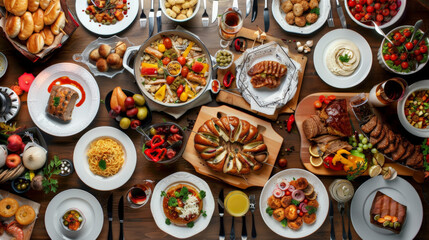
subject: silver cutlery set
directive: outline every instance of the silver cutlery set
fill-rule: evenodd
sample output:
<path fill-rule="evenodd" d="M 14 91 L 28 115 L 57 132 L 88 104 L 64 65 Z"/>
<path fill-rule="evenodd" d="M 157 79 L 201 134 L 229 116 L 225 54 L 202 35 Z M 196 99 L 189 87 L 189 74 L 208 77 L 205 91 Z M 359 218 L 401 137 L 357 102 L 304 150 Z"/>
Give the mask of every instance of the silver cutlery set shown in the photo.
<path fill-rule="evenodd" d="M 108 233 L 108 240 L 113 240 L 112 221 L 113 223 L 113 194 L 111 194 L 108 199 L 107 210 L 109 226 Z M 120 225 L 120 227 L 119 240 L 124 240 L 124 233 L 123 229 L 124 217 L 124 202 L 123 197 L 122 195 L 118 205 L 118 214 Z"/>
<path fill-rule="evenodd" d="M 335 4 L 336 4 L 335 8 L 336 8 L 338 16 L 339 16 L 340 21 L 342 28 L 347 28 L 347 25 L 344 13 L 341 5 L 339 2 L 339 0 L 336 0 Z M 327 21 L 329 27 L 335 27 L 334 21 L 333 18 L 333 10 L 332 6 L 331 6 L 328 17 Z"/>
<path fill-rule="evenodd" d="M 350 221 L 351 223 L 350 214 L 350 205 L 347 209 L 347 213 L 346 211 L 344 202 L 337 202 L 338 211 L 339 211 L 341 215 L 342 227 L 342 240 L 352 240 L 352 235 L 350 227 Z M 330 200 L 329 213 L 329 218 L 331 226 L 330 239 L 330 240 L 334 240 L 336 239 L 335 235 L 334 220 L 333 222 L 334 216 L 333 202 L 334 201 Z M 344 222 L 344 216 L 345 212 L 348 222 L 348 233 L 346 233 Z"/>

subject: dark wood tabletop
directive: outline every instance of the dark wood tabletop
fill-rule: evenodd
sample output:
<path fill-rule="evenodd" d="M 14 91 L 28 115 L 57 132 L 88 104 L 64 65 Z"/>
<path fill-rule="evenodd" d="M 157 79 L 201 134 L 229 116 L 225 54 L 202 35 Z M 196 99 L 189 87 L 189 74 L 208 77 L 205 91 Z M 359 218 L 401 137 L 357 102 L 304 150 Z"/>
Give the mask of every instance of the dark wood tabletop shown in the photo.
<path fill-rule="evenodd" d="M 80 26 L 65 45 L 60 49 L 47 62 L 33 64 L 16 51 L 3 35 L 0 39 L 0 51 L 6 55 L 9 62 L 8 70 L 0 80 L 0 85 L 9 87 L 17 82 L 17 78 L 25 72 L 36 75 L 47 67 L 57 63 L 72 62 L 73 54 L 82 52 L 86 46 L 99 37 Z M 193 167 L 183 159 L 169 166 L 162 166 L 146 161 L 140 150 L 141 146 L 141 139 L 139 134 L 131 130 L 125 130 L 136 146 L 138 160 L 134 174 L 126 184 L 114 191 L 114 219 L 113 224 L 114 240 L 119 237 L 119 222 L 116 214 L 118 200 L 129 188 L 145 179 L 160 180 L 177 171 L 187 171 L 200 177 L 208 183 L 216 200 L 221 188 L 227 193 L 235 188 L 229 185 L 196 173 Z M 314 66 L 314 61 L 324 61 L 320 59 L 313 60 L 313 51 L 308 54 L 308 61 L 299 98 L 301 99 L 310 94 L 323 91 L 334 92 L 367 92 L 377 83 L 395 76 L 382 69 L 377 60 L 376 54 L 383 38 L 372 30 L 363 28 L 354 23 L 344 10 L 348 27 L 365 37 L 372 49 L 373 64 L 369 76 L 358 86 L 344 90 L 331 87 L 323 82 L 316 72 Z M 139 209 L 125 208 L 125 239 L 174 239 L 156 226 L 148 204 Z M 49 147 L 49 160 L 56 154 L 61 158 L 72 159 L 75 145 L 84 133 L 98 126 L 111 126 L 119 128 L 116 122 L 109 117 L 102 102 L 97 115 L 92 123 L 83 131 L 73 136 L 61 138 L 43 134 Z M 216 24 L 210 24 L 208 28 L 202 27 L 201 19 L 203 4 L 195 17 L 181 26 L 198 35 L 213 55 L 219 48 L 218 28 Z M 59 177 L 59 192 L 72 188 L 84 189 L 94 195 L 101 203 L 105 215 L 103 229 L 98 239 L 107 239 L 108 226 L 106 209 L 109 192 L 97 191 L 85 185 L 75 172 L 67 177 Z M 286 33 L 273 18 L 271 12 L 271 1 L 269 1 L 270 17 L 270 28 L 268 34 L 280 38 L 291 40 L 288 44 L 290 51 L 296 52 L 295 41 L 313 40 L 316 46 L 318 39 L 335 28 L 330 28 L 326 24 L 313 34 L 305 36 Z M 288 159 L 287 168 L 304 168 L 298 150 L 286 155 L 285 148 L 293 147 L 299 149 L 300 139 L 296 125 L 290 134 L 284 128 L 280 129 L 276 121 L 272 121 L 273 126 L 284 139 L 280 156 Z M 23 196 L 42 204 L 31 239 L 37 240 L 49 239 L 44 222 L 45 212 L 50 200 L 56 195 L 52 193 L 46 194 L 31 190 Z M 126 72 L 111 79 L 104 77 L 95 77 L 99 86 L 101 99 L 105 98 L 106 94 L 116 86 L 138 92 L 133 75 Z M 419 19 L 424 19 L 423 30 L 429 30 L 429 11 L 415 0 L 409 0 L 403 17 L 395 26 L 408 24 L 412 25 Z M 126 37 L 137 45 L 143 44 L 148 36 L 148 27 L 141 29 L 137 18 L 129 28 L 117 35 L 121 37 Z M 420 231 L 415 239 L 427 239 L 427 233 L 425 229 L 429 228 L 429 205 L 423 200 L 422 187 L 429 191 L 427 186 L 418 185 L 410 177 L 404 178 L 415 187 L 423 202 L 424 218 Z M 163 113 L 153 113 L 153 122 L 174 121 L 186 127 L 190 118 L 195 120 L 200 108 L 196 107 L 177 120 Z M 208 227 L 191 239 L 218 239 L 219 226 L 217 206 Z M 257 207 L 255 215 L 257 239 L 282 239 L 266 226 Z M 18 116 L 12 120 L 20 126 L 30 127 L 34 126 L 29 114 L 27 105 L 24 101 Z M 264 28 L 263 15 L 264 1 L 258 0 L 259 9 L 256 21 L 252 24 L 250 15 L 244 21 L 244 27 L 256 29 L 256 25 Z M 320 229 L 305 239 L 330 239 L 330 225 L 328 217 Z M 417 74 L 404 77 L 409 84 L 428 78 L 429 67 L 427 66 Z M 336 238 L 341 240 L 341 218 L 335 205 L 335 224 Z M 243 191 L 247 194 L 255 194 L 259 202 L 261 187 L 252 187 Z M 163 16 L 163 29 L 174 29 L 176 25 Z M 230 231 L 231 217 L 226 214 L 225 223 L 226 236 L 229 236 Z M 326 188 L 336 177 L 319 176 Z M 240 237 L 241 229 L 241 218 L 235 220 L 236 238 Z M 356 189 L 369 177 L 360 177 L 352 183 Z M 220 0 L 219 13 L 233 1 Z M 336 28 L 340 28 L 340 21 L 334 8 L 333 14 Z M 251 214 L 247 213 L 247 230 L 250 237 L 251 221 Z M 74 0 L 70 0 L 67 6 L 75 13 Z M 239 0 L 239 7 L 245 13 L 245 0 Z M 211 15 L 212 1 L 207 0 L 208 14 Z M 9 184 L 2 184 L 0 188 L 12 191 Z M 284 121 L 289 115 L 281 115 L 277 121 Z M 147 16 L 150 1 L 146 0 L 145 4 Z M 361 239 L 353 229 L 353 239 Z M 214 101 L 207 106 L 218 106 L 219 104 Z M 272 175 L 278 172 L 282 169 L 274 169 Z M 335 6 L 335 0 L 330 2 Z M 393 110 L 386 107 L 386 111 Z M 398 121 L 397 117 L 392 122 Z M 157 8 L 157 0 L 154 7 Z M 343 6 L 344 1 L 340 1 Z"/>

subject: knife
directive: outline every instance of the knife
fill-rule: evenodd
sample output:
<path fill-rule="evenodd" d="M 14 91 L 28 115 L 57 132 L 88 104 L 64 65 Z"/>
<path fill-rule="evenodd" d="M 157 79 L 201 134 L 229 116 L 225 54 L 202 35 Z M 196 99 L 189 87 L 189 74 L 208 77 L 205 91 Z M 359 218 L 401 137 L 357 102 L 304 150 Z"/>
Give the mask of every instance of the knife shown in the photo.
<path fill-rule="evenodd" d="M 329 212 L 329 216 L 331 227 L 330 240 L 334 240 L 336 239 L 335 237 L 334 222 L 333 223 L 334 213 L 332 200 L 330 200 Z"/>
<path fill-rule="evenodd" d="M 154 19 L 155 15 L 154 10 L 153 4 L 154 6 L 154 0 L 151 0 L 151 8 L 149 14 L 149 37 L 151 37 L 153 33 L 154 27 Z"/>
<path fill-rule="evenodd" d="M 264 13 L 264 20 L 265 32 L 268 32 L 270 25 L 270 20 L 268 6 L 267 0 L 265 0 Z"/>
<path fill-rule="evenodd" d="M 225 190 L 221 189 L 218 199 L 217 198 L 218 203 L 218 207 L 220 219 L 220 227 L 219 236 L 219 240 L 223 240 L 225 239 L 224 224 L 223 220 L 224 212 L 224 202 L 223 204 L 224 198 L 224 191 Z"/>
<path fill-rule="evenodd" d="M 244 214 L 242 217 L 242 234 L 241 239 L 243 240 L 247 240 L 247 233 L 246 222 L 246 218 Z"/>
<path fill-rule="evenodd" d="M 347 25 L 344 13 L 341 6 L 339 2 L 339 0 L 336 0 L 336 4 L 337 12 L 339 16 L 340 20 L 340 22 L 343 28 L 347 28 Z"/>
<path fill-rule="evenodd" d="M 123 230 L 124 210 L 124 202 L 123 197 L 122 195 L 118 205 L 118 212 L 120 224 L 120 231 L 119 240 L 123 240 L 124 238 Z"/>
<path fill-rule="evenodd" d="M 218 0 L 214 0 L 213 2 L 212 9 L 212 23 L 214 23 L 218 17 L 217 14 L 218 16 Z"/>
<path fill-rule="evenodd" d="M 250 13 L 251 7 L 251 0 L 246 0 L 246 19 L 247 17 Z"/>
<path fill-rule="evenodd" d="M 113 200 L 113 193 L 109 196 L 108 200 L 107 209 L 109 225 L 108 236 L 108 240 L 113 240 L 112 227 L 113 214 L 112 210 Z"/>
<path fill-rule="evenodd" d="M 162 14 L 161 7 L 161 0 L 158 1 L 159 3 L 158 9 L 156 14 L 157 20 L 158 32 L 161 32 L 162 30 L 162 22 L 161 18 Z"/>
<path fill-rule="evenodd" d="M 257 0 L 253 0 L 253 6 L 252 15 L 251 22 L 254 22 L 257 16 L 258 10 L 258 5 Z"/>

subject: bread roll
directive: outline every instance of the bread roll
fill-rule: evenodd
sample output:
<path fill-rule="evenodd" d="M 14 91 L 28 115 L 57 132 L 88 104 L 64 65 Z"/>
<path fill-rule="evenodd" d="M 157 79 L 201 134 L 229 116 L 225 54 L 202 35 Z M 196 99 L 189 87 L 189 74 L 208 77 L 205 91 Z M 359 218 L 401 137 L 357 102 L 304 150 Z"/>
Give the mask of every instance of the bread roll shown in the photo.
<path fill-rule="evenodd" d="M 122 60 L 120 56 L 116 53 L 111 53 L 107 58 L 107 62 L 110 68 L 111 67 L 113 69 L 118 69 L 122 67 Z"/>
<path fill-rule="evenodd" d="M 97 60 L 96 65 L 97 69 L 101 72 L 105 72 L 108 71 L 109 67 L 106 60 L 107 59 L 101 58 Z"/>
<path fill-rule="evenodd" d="M 121 57 L 116 65 L 111 65 L 110 67 L 115 70 L 120 69 L 121 69 L 123 65 L 123 61 Z"/>
<path fill-rule="evenodd" d="M 38 8 L 38 10 L 32 14 L 33 18 L 34 26 L 34 32 L 40 32 L 44 27 L 44 21 L 43 16 L 44 18 L 44 13 L 42 9 Z"/>
<path fill-rule="evenodd" d="M 44 21 L 45 25 L 51 25 L 55 22 L 61 11 L 61 7 L 60 2 L 59 0 L 52 0 L 49 5 L 46 9 L 44 13 Z"/>
<path fill-rule="evenodd" d="M 98 49 L 99 48 L 92 50 L 90 54 L 89 55 L 90 60 L 95 61 L 96 61 L 102 57 L 100 55 Z"/>
<path fill-rule="evenodd" d="M 40 8 L 42 8 L 44 10 L 48 7 L 51 1 L 52 0 L 40 0 L 39 3 Z"/>
<path fill-rule="evenodd" d="M 55 22 L 51 25 L 51 30 L 54 35 L 58 35 L 60 32 L 65 26 L 65 16 L 64 12 L 61 11 Z"/>
<path fill-rule="evenodd" d="M 44 43 L 48 46 L 52 45 L 52 44 L 54 41 L 55 37 L 49 27 L 50 26 L 46 26 L 43 30 L 42 32 L 41 30 L 41 35 L 42 35 L 44 39 Z"/>
<path fill-rule="evenodd" d="M 18 38 L 23 41 L 28 39 L 33 33 L 34 29 L 34 24 L 32 15 L 30 12 L 26 12 L 21 18 L 21 29 L 19 35 L 18 33 Z"/>
<path fill-rule="evenodd" d="M 28 11 L 33 12 L 37 11 L 37 10 L 39 7 L 39 0 L 28 0 Z"/>
<path fill-rule="evenodd" d="M 44 39 L 42 35 L 38 33 L 33 33 L 27 41 L 27 47 L 28 51 L 34 54 L 36 54 L 40 52 L 42 50 L 45 43 L 44 44 Z"/>
<path fill-rule="evenodd" d="M 110 46 L 106 44 L 101 44 L 103 45 L 100 45 L 99 49 L 99 53 L 101 57 L 106 58 L 107 58 L 110 53 L 111 49 L 111 47 Z"/>
<path fill-rule="evenodd" d="M 28 0 L 4 0 L 4 3 L 6 10 L 17 16 L 21 16 L 27 11 L 28 5 Z"/>
<path fill-rule="evenodd" d="M 121 41 L 120 41 L 116 43 L 115 49 L 115 53 L 116 53 L 121 57 L 123 57 L 127 48 L 127 47 L 126 43 L 125 43 Z"/>
<path fill-rule="evenodd" d="M 6 34 L 11 38 L 15 38 L 19 33 L 21 29 L 21 18 L 17 16 L 14 16 L 10 14 L 6 21 L 5 30 Z"/>

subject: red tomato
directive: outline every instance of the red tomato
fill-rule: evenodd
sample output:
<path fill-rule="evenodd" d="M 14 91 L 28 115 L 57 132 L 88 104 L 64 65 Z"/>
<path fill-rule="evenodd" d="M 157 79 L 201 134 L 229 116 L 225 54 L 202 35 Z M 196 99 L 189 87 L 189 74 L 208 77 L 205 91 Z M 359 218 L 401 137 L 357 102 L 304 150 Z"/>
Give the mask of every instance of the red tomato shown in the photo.
<path fill-rule="evenodd" d="M 349 7 L 353 7 L 352 8 L 356 6 L 356 1 L 354 0 L 349 0 L 348 3 Z"/>
<path fill-rule="evenodd" d="M 362 16 L 359 14 L 355 14 L 355 18 L 359 21 L 361 20 Z"/>
<path fill-rule="evenodd" d="M 408 62 L 402 62 L 401 65 L 402 69 L 407 69 L 409 66 Z"/>
<path fill-rule="evenodd" d="M 170 49 L 172 47 L 172 43 L 170 38 L 166 37 L 163 39 L 163 43 L 166 48 L 166 49 Z"/>
<path fill-rule="evenodd" d="M 400 46 L 402 44 L 400 40 L 396 40 L 398 41 L 394 41 L 395 46 Z"/>
<path fill-rule="evenodd" d="M 392 10 L 391 9 L 390 14 L 392 17 L 396 16 L 396 15 L 398 11 L 396 10 Z"/>
<path fill-rule="evenodd" d="M 414 39 L 413 42 L 413 43 L 415 46 L 418 42 L 418 40 Z M 421 43 L 420 44 L 421 46 Z"/>
<path fill-rule="evenodd" d="M 324 101 L 325 104 L 329 104 L 331 101 L 332 100 L 326 99 Z"/>
<path fill-rule="evenodd" d="M 184 89 L 183 85 L 180 85 L 177 90 L 176 92 L 178 97 L 180 97 L 180 96 L 184 90 Z"/>
<path fill-rule="evenodd" d="M 366 0 L 356 0 L 356 3 L 361 5 L 365 5 L 366 4 Z"/>
<path fill-rule="evenodd" d="M 395 62 L 394 60 L 394 64 L 397 66 L 401 64 L 401 61 L 400 60 L 396 60 Z"/>
<path fill-rule="evenodd" d="M 405 61 L 407 58 L 407 54 L 408 53 L 405 52 L 401 53 L 400 58 L 400 60 Z"/>
<path fill-rule="evenodd" d="M 426 41 L 424 40 L 422 40 L 419 44 L 420 46 L 425 45 L 426 45 Z M 414 40 L 413 42 L 414 44 L 415 45 L 418 43 L 414 43 L 414 42 L 418 40 Z"/>
<path fill-rule="evenodd" d="M 299 214 L 299 216 L 303 217 L 301 216 L 303 216 L 303 212 L 301 211 Z"/>
<path fill-rule="evenodd" d="M 198 62 L 194 62 L 192 66 L 192 69 L 193 71 L 198 73 L 202 71 L 204 67 L 204 65 L 202 63 Z"/>
<path fill-rule="evenodd" d="M 384 3 L 388 0 L 379 0 L 380 3 Z"/>
<path fill-rule="evenodd" d="M 404 43 L 406 41 L 406 37 L 405 36 L 401 36 L 400 41 L 402 43 Z"/>
<path fill-rule="evenodd" d="M 318 100 L 317 99 L 314 103 L 314 107 L 317 109 L 321 108 L 322 106 L 322 102 Z"/>
<path fill-rule="evenodd" d="M 304 202 L 305 203 L 306 203 L 307 205 L 308 201 L 305 197 Z"/>
<path fill-rule="evenodd" d="M 391 48 L 394 46 L 389 42 L 388 41 L 387 45 L 390 49 Z"/>
<path fill-rule="evenodd" d="M 162 60 L 163 65 L 166 65 L 171 61 L 170 58 L 166 57 L 165 56 Z"/>
<path fill-rule="evenodd" d="M 319 101 L 322 102 L 324 101 L 326 97 L 324 95 L 320 95 L 319 97 Z"/>
<path fill-rule="evenodd" d="M 372 17 L 371 13 L 366 13 L 364 18 L 366 19 L 364 20 L 370 20 Z"/>
<path fill-rule="evenodd" d="M 367 4 L 370 5 L 373 3 L 373 0 L 367 0 Z"/>
<path fill-rule="evenodd" d="M 189 68 L 187 66 L 183 66 L 181 71 L 181 75 L 184 77 L 186 77 L 187 76 L 189 72 Z"/>
<path fill-rule="evenodd" d="M 414 52 L 414 53 L 416 56 L 421 55 L 421 51 L 418 49 L 417 48 Z"/>
<path fill-rule="evenodd" d="M 380 22 L 383 21 L 384 18 L 382 14 L 377 14 L 376 19 L 376 20 Z"/>
<path fill-rule="evenodd" d="M 398 55 L 397 54 L 393 54 L 390 56 L 390 60 L 395 61 L 398 59 Z"/>
<path fill-rule="evenodd" d="M 394 3 L 392 3 L 389 7 L 390 10 L 396 10 L 397 9 L 397 5 L 394 1 Z"/>
<path fill-rule="evenodd" d="M 413 45 L 411 42 L 407 42 L 405 45 L 406 49 L 408 50 L 412 50 L 414 46 Z"/>
<path fill-rule="evenodd" d="M 175 77 L 171 76 L 167 76 L 166 80 L 167 82 L 167 84 L 171 85 L 173 83 L 175 79 Z"/>
<path fill-rule="evenodd" d="M 355 8 L 357 12 L 361 12 L 363 9 L 362 5 L 360 4 L 356 4 Z"/>
<path fill-rule="evenodd" d="M 410 29 L 406 28 L 405 30 L 404 28 L 403 35 L 408 38 L 409 37 L 411 36 L 411 32 Z"/>
<path fill-rule="evenodd" d="M 427 45 L 421 45 L 420 48 L 420 52 L 424 54 L 427 53 L 428 50 Z"/>
<path fill-rule="evenodd" d="M 418 55 L 415 57 L 416 61 L 421 62 L 423 59 L 423 55 Z M 428 156 L 429 156 L 429 155 L 428 154 Z"/>
<path fill-rule="evenodd" d="M 331 95 L 326 98 L 331 101 L 336 99 L 336 96 L 335 95 Z"/>
<path fill-rule="evenodd" d="M 382 15 L 384 16 L 388 16 L 390 13 L 389 9 L 386 9 L 386 8 L 382 10 Z"/>
<path fill-rule="evenodd" d="M 385 61 L 390 60 L 390 55 L 389 54 L 385 54 L 384 56 L 384 60 L 387 60 Z"/>
<path fill-rule="evenodd" d="M 179 56 L 177 60 L 183 67 L 186 63 L 186 60 L 183 56 Z"/>
<path fill-rule="evenodd" d="M 286 197 L 287 196 L 291 195 L 291 192 L 287 190 L 285 193 Z"/>
<path fill-rule="evenodd" d="M 396 39 L 397 41 L 400 40 L 400 39 L 402 36 L 400 32 L 396 32 L 393 37 L 395 41 Z"/>
<path fill-rule="evenodd" d="M 381 5 L 380 3 L 375 3 L 374 6 L 375 11 L 376 10 L 380 9 Z"/>
<path fill-rule="evenodd" d="M 368 13 L 370 13 L 374 12 L 374 7 L 372 6 L 368 6 L 366 9 Z"/>

